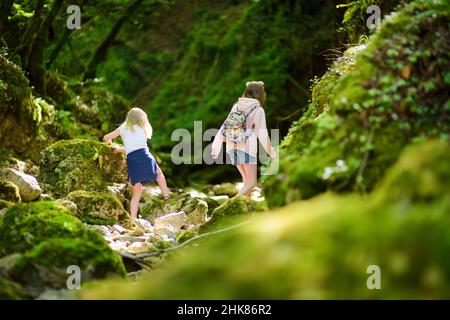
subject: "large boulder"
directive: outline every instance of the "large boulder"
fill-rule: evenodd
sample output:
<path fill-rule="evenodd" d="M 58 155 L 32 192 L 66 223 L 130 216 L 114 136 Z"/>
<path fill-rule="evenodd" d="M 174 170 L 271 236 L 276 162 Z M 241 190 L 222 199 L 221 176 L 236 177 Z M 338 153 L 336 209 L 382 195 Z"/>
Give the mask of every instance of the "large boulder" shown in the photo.
<path fill-rule="evenodd" d="M 388 169 L 398 158 L 403 148 L 410 143 L 433 137 L 448 137 L 450 133 L 449 108 L 450 92 L 447 88 L 450 82 L 448 74 L 450 59 L 448 52 L 450 33 L 448 26 L 449 10 L 443 1 L 413 1 L 397 13 L 384 19 L 380 30 L 370 37 L 366 44 L 348 49 L 315 85 L 312 92 L 312 101 L 299 121 L 295 123 L 280 146 L 280 165 L 278 173 L 264 180 L 264 187 L 270 207 L 277 207 L 296 200 L 309 198 L 329 190 L 340 192 L 358 191 L 364 193 L 374 189 Z"/>
<path fill-rule="evenodd" d="M 28 80 L 21 69 L 15 64 L 10 61 L 2 54 L 0 54 L 0 146 L 9 147 L 19 152 L 24 152 L 30 148 L 30 144 L 34 137 L 41 120 L 41 112 L 39 107 L 35 102 L 32 96 Z"/>
<path fill-rule="evenodd" d="M 441 161 L 450 158 L 450 147 L 448 143 L 440 143 L 435 141 L 408 148 L 396 165 L 388 172 L 387 177 L 375 191 L 366 198 L 353 194 L 346 195 L 326 194 L 307 200 L 296 202 L 275 212 L 262 215 L 248 224 L 212 237 L 200 246 L 186 249 L 183 255 L 174 256 L 170 264 L 163 269 L 155 271 L 131 286 L 129 282 L 111 281 L 96 285 L 81 292 L 81 298 L 90 299 L 272 299 L 448 299 L 450 295 L 450 261 L 448 253 L 450 249 L 450 189 L 448 185 L 450 167 Z M 377 273 L 381 276 L 381 290 L 369 290 L 377 284 Z M 390 197 L 389 187 L 395 187 L 395 197 Z M 214 281 L 204 275 L 214 274 Z M 434 188 L 435 184 L 448 187 Z"/>
<path fill-rule="evenodd" d="M 41 188 L 35 177 L 26 174 L 14 169 L 9 168 L 0 169 L 0 177 L 13 183 L 19 188 L 20 196 L 22 201 L 27 202 L 32 201 L 38 199 L 42 192 Z"/>
<path fill-rule="evenodd" d="M 208 206 L 207 202 L 199 198 L 194 198 L 187 194 L 182 194 L 180 195 L 174 195 L 170 200 L 165 200 L 155 197 L 152 198 L 144 204 L 141 209 L 141 214 L 145 220 L 146 219 L 153 223 L 156 218 L 169 214 L 183 211 L 187 215 L 187 224 L 197 225 L 204 224 L 207 220 Z"/>
<path fill-rule="evenodd" d="M 63 197 L 73 191 L 79 190 L 92 191 L 107 191 L 108 186 L 116 182 L 126 182 L 127 170 L 125 160 L 123 154 L 119 154 L 112 148 L 106 144 L 90 140 L 76 139 L 74 140 L 65 140 L 59 141 L 45 149 L 42 153 L 42 159 L 40 163 L 40 174 L 39 179 L 42 183 L 44 189 L 59 197 Z"/>
<path fill-rule="evenodd" d="M 89 224 L 98 225 L 114 225 L 119 222 L 129 224 L 130 215 L 125 211 L 121 202 L 112 194 L 103 192 L 74 191 L 69 194 L 66 199 L 76 204 L 77 208 L 77 215 L 81 221 Z"/>
<path fill-rule="evenodd" d="M 10 181 L 2 179 L 0 179 L 0 199 L 2 200 L 14 202 L 20 202 L 21 200 L 19 189 L 15 184 Z"/>

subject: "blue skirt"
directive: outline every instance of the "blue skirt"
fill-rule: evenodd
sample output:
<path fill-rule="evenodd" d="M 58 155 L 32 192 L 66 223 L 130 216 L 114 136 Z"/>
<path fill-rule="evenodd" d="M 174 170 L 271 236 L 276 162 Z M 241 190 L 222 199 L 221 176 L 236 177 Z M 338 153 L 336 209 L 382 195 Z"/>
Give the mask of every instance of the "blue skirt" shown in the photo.
<path fill-rule="evenodd" d="M 146 149 L 140 149 L 127 154 L 127 161 L 128 175 L 129 179 L 133 185 L 140 183 L 144 184 L 155 181 L 157 177 L 157 170 L 158 166 L 156 161 L 152 154 Z"/>

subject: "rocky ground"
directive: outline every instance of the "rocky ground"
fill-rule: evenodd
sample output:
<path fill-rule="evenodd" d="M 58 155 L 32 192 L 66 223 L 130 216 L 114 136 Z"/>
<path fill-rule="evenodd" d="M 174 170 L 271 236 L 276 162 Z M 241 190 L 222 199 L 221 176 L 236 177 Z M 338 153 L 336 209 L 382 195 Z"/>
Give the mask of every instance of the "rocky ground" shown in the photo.
<path fill-rule="evenodd" d="M 230 183 L 204 186 L 201 191 L 193 188 L 172 190 L 170 200 L 163 200 L 158 187 L 145 185 L 140 207 L 139 219 L 132 221 L 128 212 L 132 186 L 126 181 L 126 171 L 124 158 L 102 143 L 77 139 L 57 142 L 44 150 L 38 167 L 26 162 L 10 158 L 1 166 L 0 203 L 0 230 L 2 237 L 0 244 L 0 273 L 2 281 L 9 283 L 1 294 L 6 297 L 59 298 L 71 297 L 66 284 L 67 277 L 66 268 L 71 265 L 80 265 L 86 281 L 115 275 L 135 277 L 141 273 L 149 272 L 164 261 L 164 257 L 169 253 L 221 230 L 240 223 L 254 213 L 266 210 L 266 205 L 260 189 L 256 189 L 251 198 L 240 197 L 236 198 L 240 185 Z M 58 252 L 66 258 L 60 259 Z M 102 251 L 102 257 L 95 253 Z"/>

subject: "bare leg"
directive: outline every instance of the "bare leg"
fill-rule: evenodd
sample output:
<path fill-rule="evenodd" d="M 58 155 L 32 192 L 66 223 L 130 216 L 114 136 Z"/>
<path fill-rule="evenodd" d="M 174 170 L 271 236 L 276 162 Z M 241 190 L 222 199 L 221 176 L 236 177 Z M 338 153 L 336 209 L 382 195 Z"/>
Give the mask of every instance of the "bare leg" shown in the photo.
<path fill-rule="evenodd" d="M 247 178 L 247 183 L 244 184 L 243 188 L 239 191 L 239 196 L 246 195 L 248 196 L 251 195 L 252 190 L 256 187 L 257 183 L 257 164 L 243 164 L 244 168 Z"/>
<path fill-rule="evenodd" d="M 157 174 L 157 183 L 160 188 L 164 198 L 167 199 L 169 196 L 169 192 L 166 181 L 165 177 L 162 171 L 158 165 Z"/>
<path fill-rule="evenodd" d="M 141 198 L 142 192 L 142 184 L 140 183 L 138 183 L 133 186 L 133 194 L 130 205 L 130 209 L 132 217 L 133 220 L 137 219 L 137 215 L 139 207 L 139 203 Z"/>
<path fill-rule="evenodd" d="M 243 180 L 244 185 L 246 184 L 247 180 L 247 176 L 245 170 L 244 165 L 240 164 L 242 165 L 237 165 L 237 168 L 241 175 Z"/>

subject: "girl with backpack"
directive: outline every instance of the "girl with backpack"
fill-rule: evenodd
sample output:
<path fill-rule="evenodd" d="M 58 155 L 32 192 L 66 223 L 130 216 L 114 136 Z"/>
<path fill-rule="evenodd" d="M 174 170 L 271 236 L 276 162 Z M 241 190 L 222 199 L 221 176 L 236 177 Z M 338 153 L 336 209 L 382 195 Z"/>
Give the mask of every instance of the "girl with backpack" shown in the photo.
<path fill-rule="evenodd" d="M 266 99 L 266 95 L 263 81 L 246 82 L 246 88 L 242 96 L 233 107 L 230 113 L 217 134 L 213 142 L 212 147 L 211 156 L 216 160 L 220 153 L 223 141 L 226 143 L 226 150 L 231 159 L 232 164 L 236 166 L 242 177 L 244 185 L 237 196 L 250 196 L 252 191 L 257 186 L 257 159 L 258 139 L 270 157 L 275 158 L 276 154 L 271 144 L 268 134 L 266 123 L 265 112 L 263 106 Z"/>

